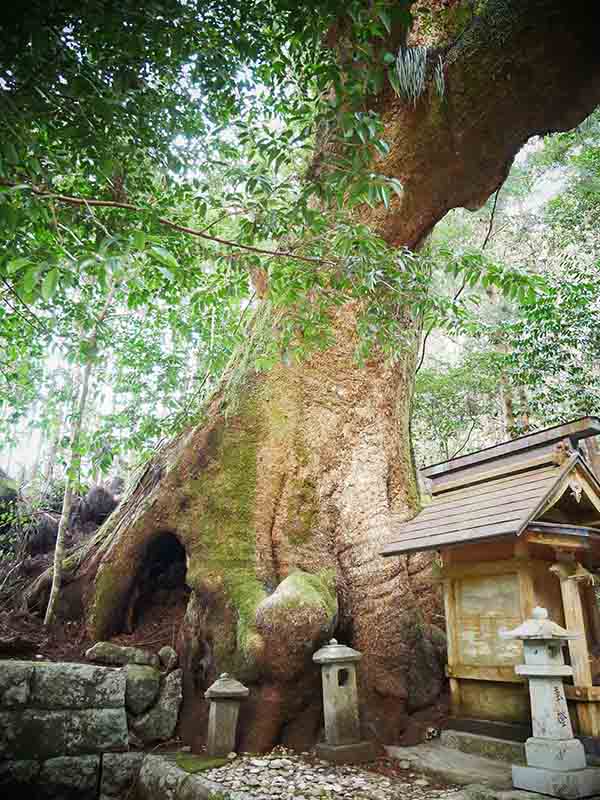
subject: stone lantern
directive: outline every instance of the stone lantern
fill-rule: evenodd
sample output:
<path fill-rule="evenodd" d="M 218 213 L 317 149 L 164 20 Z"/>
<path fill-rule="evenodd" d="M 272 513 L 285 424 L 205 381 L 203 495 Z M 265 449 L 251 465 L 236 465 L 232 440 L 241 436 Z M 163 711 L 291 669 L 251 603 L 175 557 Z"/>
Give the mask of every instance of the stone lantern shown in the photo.
<path fill-rule="evenodd" d="M 230 752 L 235 751 L 237 724 L 241 700 L 247 697 L 250 690 L 234 678 L 230 677 L 227 673 L 223 673 L 205 692 L 205 697 L 210 700 L 207 748 L 207 753 L 212 756 L 227 756 Z"/>
<path fill-rule="evenodd" d="M 361 741 L 356 670 L 357 663 L 362 657 L 361 653 L 332 639 L 328 644 L 313 655 L 313 661 L 321 665 L 325 736 L 326 742 L 318 744 L 316 749 L 319 757 L 338 763 L 348 763 L 372 760 L 375 756 L 374 746 L 369 741 Z"/>
<path fill-rule="evenodd" d="M 565 665 L 562 649 L 567 640 L 578 638 L 581 634 L 568 631 L 550 620 L 546 609 L 538 607 L 533 610 L 533 616 L 513 630 L 500 633 L 503 638 L 522 640 L 525 664 L 515 666 L 515 672 L 528 678 L 531 708 L 533 735 L 525 744 L 527 766 L 512 765 L 513 785 L 517 788 L 571 800 L 586 797 L 600 793 L 600 770 L 587 767 L 583 744 L 574 737 L 563 685 L 563 678 L 572 676 L 573 668 Z"/>

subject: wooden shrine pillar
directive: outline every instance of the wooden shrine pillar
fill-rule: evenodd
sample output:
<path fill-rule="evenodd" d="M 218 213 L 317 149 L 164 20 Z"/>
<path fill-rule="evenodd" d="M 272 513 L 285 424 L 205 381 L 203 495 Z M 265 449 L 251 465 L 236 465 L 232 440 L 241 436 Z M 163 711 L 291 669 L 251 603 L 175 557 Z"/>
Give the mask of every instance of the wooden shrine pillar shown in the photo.
<path fill-rule="evenodd" d="M 587 607 L 587 620 L 590 631 L 592 643 L 594 647 L 600 643 L 600 611 L 598 607 L 598 602 L 596 596 L 596 592 L 592 583 L 586 583 L 580 586 L 583 593 L 584 603 Z"/>
<path fill-rule="evenodd" d="M 461 701 L 459 680 L 451 676 L 452 668 L 456 666 L 459 661 L 458 630 L 456 611 L 457 600 L 454 581 L 446 577 L 443 581 L 443 594 L 447 641 L 447 667 L 445 672 L 449 673 L 450 704 L 451 712 L 454 716 L 458 716 L 460 712 Z M 448 549 L 441 552 L 443 568 L 448 567 L 452 562 L 452 551 Z"/>
<path fill-rule="evenodd" d="M 577 699 L 577 688 L 592 687 L 592 678 L 583 606 L 578 577 L 576 576 L 577 564 L 574 554 L 560 551 L 557 554 L 558 562 L 549 569 L 559 577 L 565 621 L 565 626 L 569 631 L 581 633 L 581 636 L 568 642 L 575 693 L 569 692 L 569 699 Z M 600 709 L 597 702 L 591 701 L 593 692 L 582 692 L 584 699 L 576 703 L 577 714 L 580 735 L 600 737 Z"/>

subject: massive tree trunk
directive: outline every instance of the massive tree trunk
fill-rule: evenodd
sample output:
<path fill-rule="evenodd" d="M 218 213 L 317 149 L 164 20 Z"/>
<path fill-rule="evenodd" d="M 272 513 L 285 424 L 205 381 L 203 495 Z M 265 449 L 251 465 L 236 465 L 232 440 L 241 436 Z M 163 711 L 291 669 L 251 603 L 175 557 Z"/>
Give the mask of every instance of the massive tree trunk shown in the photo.
<path fill-rule="evenodd" d="M 390 716 L 385 735 L 398 736 L 407 711 L 431 703 L 440 691 L 443 675 L 440 641 L 427 626 L 433 600 L 423 571 L 429 560 L 415 558 L 411 564 L 383 560 L 378 553 L 389 535 L 390 511 L 410 512 L 417 502 L 409 445 L 408 425 L 415 342 L 403 365 L 392 369 L 375 360 L 358 370 L 355 358 L 357 339 L 354 310 L 346 307 L 335 316 L 336 345 L 296 366 L 278 366 L 266 375 L 248 374 L 234 408 L 228 409 L 227 390 L 215 400 L 206 421 L 161 451 L 107 531 L 89 607 L 89 622 L 97 638 L 120 632 L 139 598 L 135 588 L 142 580 L 150 541 L 174 534 L 186 548 L 187 582 L 192 590 L 182 636 L 188 706 L 198 729 L 197 701 L 218 672 L 228 670 L 254 687 L 244 712 L 253 722 L 244 726 L 247 749 L 259 749 L 275 742 L 285 729 L 286 742 L 307 743 L 316 736 L 319 719 L 318 671 L 310 666 L 313 651 L 325 638 L 336 634 L 365 653 L 361 675 L 375 695 L 369 704 L 371 721 L 381 730 L 386 702 L 393 696 L 398 712 Z"/>
<path fill-rule="evenodd" d="M 119 632 L 130 618 L 157 546 L 166 555 L 173 535 L 185 549 L 190 598 L 179 644 L 186 673 L 184 733 L 201 730 L 202 692 L 218 673 L 227 669 L 252 686 L 251 700 L 244 707 L 242 748 L 261 749 L 279 740 L 303 746 L 316 736 L 319 720 L 318 673 L 311 665 L 312 651 L 333 633 L 364 653 L 361 676 L 364 715 L 372 731 L 391 741 L 405 728 L 408 713 L 434 701 L 443 683 L 441 643 L 433 626 L 436 598 L 428 580 L 428 557 L 385 561 L 377 554 L 389 534 L 395 513 L 412 514 L 418 502 L 409 442 L 409 415 L 418 332 L 414 330 L 403 359 L 392 367 L 376 356 L 361 370 L 355 365 L 355 309 L 347 306 L 334 316 L 335 345 L 295 366 L 280 365 L 267 374 L 248 373 L 235 397 L 220 391 L 199 424 L 159 451 L 72 575 L 83 588 L 90 630 L 99 639 Z M 414 108 L 388 89 L 376 100 L 392 150 L 379 169 L 403 181 L 403 196 L 368 220 L 394 246 L 416 247 L 444 214 L 453 207 L 478 208 L 503 181 L 516 152 L 531 135 L 573 127 L 600 102 L 600 60 L 591 2 L 565 3 L 561 0 L 496 0 L 485 3 L 481 14 L 443 54 L 445 96 L 430 88 Z"/>

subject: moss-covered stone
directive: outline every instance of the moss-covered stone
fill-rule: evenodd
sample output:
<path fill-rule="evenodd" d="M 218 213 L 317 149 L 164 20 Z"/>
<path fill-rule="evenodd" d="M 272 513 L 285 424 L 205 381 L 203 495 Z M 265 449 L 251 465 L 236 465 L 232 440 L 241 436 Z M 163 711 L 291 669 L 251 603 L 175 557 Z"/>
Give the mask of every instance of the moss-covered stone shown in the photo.
<path fill-rule="evenodd" d="M 125 701 L 127 710 L 134 714 L 140 714 L 147 710 L 155 700 L 158 694 L 160 685 L 160 674 L 158 670 L 153 667 L 135 664 L 129 664 L 125 666 L 126 678 L 126 682 Z"/>
<path fill-rule="evenodd" d="M 129 752 L 127 753 L 104 753 L 102 757 L 102 767 L 100 793 L 101 800 L 108 798 L 131 798 L 133 786 L 138 775 L 143 761 L 146 756 L 145 752 Z"/>
<path fill-rule="evenodd" d="M 27 796 L 24 791 L 31 791 L 38 782 L 41 765 L 39 761 L 22 759 L 20 760 L 4 760 L 0 761 L 0 790 L 2 793 L 2 797 L 10 797 Z"/>
<path fill-rule="evenodd" d="M 38 783 L 43 786 L 48 797 L 65 798 L 71 798 L 81 800 L 94 796 L 98 786 L 98 777 L 100 769 L 100 757 L 96 755 L 88 755 L 77 757 L 59 757 L 48 760 L 42 764 Z"/>
<path fill-rule="evenodd" d="M 152 755 L 147 755 L 143 762 L 136 784 L 136 794 L 147 800 L 175 800 L 183 794 L 183 786 L 191 779 L 187 773 L 178 767 L 176 763 L 171 762 L 162 756 Z"/>
<path fill-rule="evenodd" d="M 256 612 L 257 628 L 265 644 L 265 651 L 268 655 L 264 668 L 275 677 L 290 680 L 305 670 L 314 649 L 333 634 L 337 620 L 338 606 L 335 588 L 335 576 L 333 571 L 324 571 L 318 575 L 296 570 L 280 583 L 275 592 L 262 602 Z"/>
<path fill-rule="evenodd" d="M 148 650 L 141 648 L 119 645 L 109 642 L 98 642 L 85 652 L 85 656 L 88 661 L 115 666 L 122 666 L 128 664 L 133 664 L 159 668 L 160 662 L 157 655 Z"/>
<path fill-rule="evenodd" d="M 0 661 L 0 706 L 6 708 L 25 706 L 29 700 L 30 694 L 30 689 L 34 666 L 33 662 L 13 661 Z"/>
<path fill-rule="evenodd" d="M 45 709 L 62 709 L 123 708 L 125 692 L 125 677 L 121 671 L 93 665 L 72 663 L 43 663 L 34 663 L 29 702 L 32 706 Z M 4 661 L 0 666 L 0 672 L 3 668 Z"/>
<path fill-rule="evenodd" d="M 32 709 L 5 711 L 0 712 L 0 750 L 4 758 L 25 759 L 33 758 L 42 760 L 64 755 L 76 755 L 126 749 L 128 741 L 127 721 L 124 707 L 116 708 L 76 710 L 63 711 Z"/>
<path fill-rule="evenodd" d="M 135 734 L 146 743 L 168 740 L 173 736 L 177 724 L 182 697 L 182 669 L 177 669 L 166 676 L 163 681 L 157 702 L 144 715 L 134 718 L 130 718 L 130 725 Z"/>

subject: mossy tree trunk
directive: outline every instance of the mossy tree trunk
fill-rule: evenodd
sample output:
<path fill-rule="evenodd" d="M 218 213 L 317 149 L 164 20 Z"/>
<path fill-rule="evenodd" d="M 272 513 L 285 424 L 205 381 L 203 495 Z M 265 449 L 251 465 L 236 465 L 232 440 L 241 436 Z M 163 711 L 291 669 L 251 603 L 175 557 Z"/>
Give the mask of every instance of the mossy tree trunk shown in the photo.
<path fill-rule="evenodd" d="M 355 363 L 356 328 L 354 308 L 343 308 L 334 317 L 335 345 L 298 366 L 278 366 L 268 374 L 248 375 L 237 408 L 227 416 L 223 397 L 217 395 L 202 424 L 188 431 L 158 453 L 106 527 L 77 573 L 84 589 L 91 633 L 101 639 L 121 630 L 149 542 L 165 531 L 177 535 L 187 552 L 187 582 L 192 591 L 180 642 L 185 669 L 189 731 L 203 728 L 197 713 L 205 686 L 225 669 L 253 687 L 242 717 L 243 748 L 262 749 L 279 740 L 302 746 L 315 737 L 319 722 L 318 673 L 310 663 L 313 650 L 334 632 L 365 654 L 360 669 L 365 716 L 371 729 L 387 740 L 396 739 L 406 724 L 406 714 L 435 700 L 443 681 L 440 641 L 430 623 L 436 600 L 427 578 L 428 557 L 383 560 L 378 552 L 390 534 L 395 514 L 411 514 L 418 506 L 409 441 L 409 416 L 418 333 L 415 329 L 403 359 L 391 367 L 375 356 L 362 370 Z M 590 23 L 591 3 L 542 0 L 491 0 L 457 42 L 444 50 L 445 94 L 441 100 L 432 88 L 413 108 L 387 89 L 375 102 L 384 119 L 391 154 L 378 167 L 402 181 L 406 190 L 390 207 L 369 215 L 368 221 L 394 245 L 418 246 L 439 219 L 452 207 L 478 208 L 503 181 L 516 152 L 531 135 L 573 127 L 600 102 L 600 56 L 595 28 Z"/>

